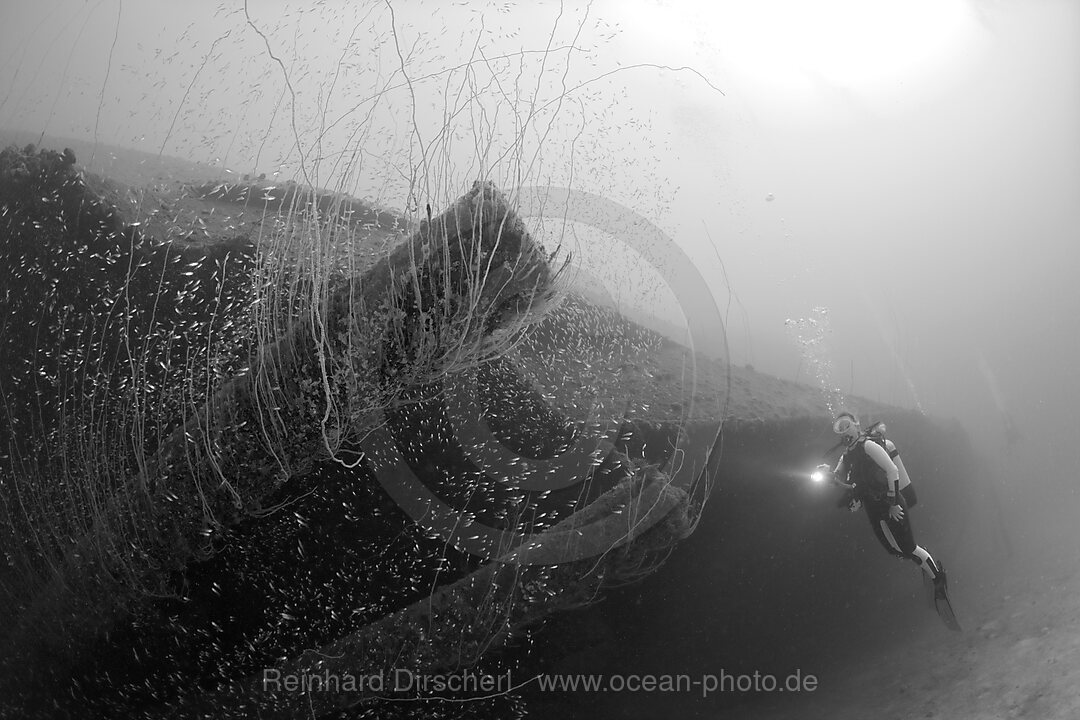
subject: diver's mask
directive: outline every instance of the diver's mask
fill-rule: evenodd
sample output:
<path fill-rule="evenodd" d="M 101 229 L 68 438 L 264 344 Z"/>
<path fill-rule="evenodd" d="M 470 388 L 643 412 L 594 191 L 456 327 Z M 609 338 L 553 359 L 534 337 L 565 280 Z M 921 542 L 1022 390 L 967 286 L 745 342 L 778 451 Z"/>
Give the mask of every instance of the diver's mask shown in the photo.
<path fill-rule="evenodd" d="M 859 425 L 854 416 L 849 413 L 841 413 L 833 423 L 833 429 L 834 433 L 843 436 L 848 443 L 858 437 L 860 430 Z"/>

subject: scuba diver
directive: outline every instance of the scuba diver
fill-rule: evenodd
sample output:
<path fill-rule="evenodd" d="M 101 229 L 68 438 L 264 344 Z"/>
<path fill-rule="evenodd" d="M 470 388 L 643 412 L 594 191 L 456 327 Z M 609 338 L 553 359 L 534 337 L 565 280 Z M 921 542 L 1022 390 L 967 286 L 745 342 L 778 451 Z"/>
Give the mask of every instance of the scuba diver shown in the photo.
<path fill-rule="evenodd" d="M 926 549 L 916 544 L 906 510 L 917 503 L 915 492 L 895 445 L 884 437 L 884 425 L 880 422 L 863 432 L 855 415 L 842 411 L 834 422 L 833 430 L 843 438 L 839 444 L 846 447 L 835 469 L 824 464 L 817 469 L 846 491 L 839 504 L 854 512 L 863 507 L 879 543 L 892 555 L 911 560 L 920 566 L 926 579 L 932 584 L 934 607 L 950 629 L 960 630 L 948 598 L 946 574 L 943 568 Z"/>

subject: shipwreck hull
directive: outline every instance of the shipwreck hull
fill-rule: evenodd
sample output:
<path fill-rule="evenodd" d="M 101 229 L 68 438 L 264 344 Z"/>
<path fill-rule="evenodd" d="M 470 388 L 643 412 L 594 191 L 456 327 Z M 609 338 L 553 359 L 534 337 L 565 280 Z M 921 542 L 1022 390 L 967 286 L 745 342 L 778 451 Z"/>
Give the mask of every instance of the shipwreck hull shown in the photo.
<path fill-rule="evenodd" d="M 244 367 L 180 416 L 156 422 L 169 430 L 134 449 L 129 473 L 62 544 L 45 581 L 26 587 L 3 637 L 7 702 L 28 716 L 64 707 L 77 714 L 245 715 L 312 706 L 315 697 L 266 694 L 257 671 L 326 671 L 302 650 L 316 646 L 350 666 L 383 673 L 404 659 L 419 673 L 468 667 L 552 613 L 594 601 L 607 586 L 643 577 L 694 527 L 710 484 L 702 460 L 718 435 L 695 437 L 695 462 L 682 464 L 690 440 L 676 425 L 613 413 L 606 430 L 556 409 L 503 355 L 524 332 L 537 328 L 533 352 L 562 352 L 559 325 L 587 316 L 589 327 L 569 334 L 587 342 L 613 317 L 578 309 L 543 324 L 557 272 L 495 187 L 480 183 L 446 212 L 424 221 L 413 235 L 359 277 L 335 276 L 313 312 L 290 322 L 273 342 L 256 343 Z M 507 457 L 548 477 L 548 465 L 576 452 L 578 463 L 552 486 L 508 483 Z M 138 245 L 139 227 L 106 208 L 99 236 L 115 245 Z M 347 693 L 316 699 L 325 713 L 370 700 Z M 465 519 L 450 531 L 425 521 L 434 506 Z M 68 192 L 88 192 L 65 158 L 56 172 Z M 614 332 L 639 354 L 655 347 L 638 332 Z M 481 547 L 466 541 L 482 525 L 494 539 Z M 476 454 L 483 444 L 502 447 L 494 459 Z M 324 205 L 313 201 L 306 209 L 316 223 Z M 618 364 L 619 346 L 604 346 L 602 353 Z M 466 429 L 447 420 L 484 417 Z M 449 377 L 469 378 L 455 396 Z M 591 436 L 590 453 L 573 449 Z"/>

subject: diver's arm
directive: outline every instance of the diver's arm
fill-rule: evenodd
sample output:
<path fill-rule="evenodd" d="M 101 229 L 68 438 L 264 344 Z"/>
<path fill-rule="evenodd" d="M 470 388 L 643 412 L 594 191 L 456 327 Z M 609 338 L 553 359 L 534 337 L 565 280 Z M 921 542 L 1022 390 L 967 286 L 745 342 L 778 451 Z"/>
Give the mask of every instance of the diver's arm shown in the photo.
<path fill-rule="evenodd" d="M 898 503 L 897 496 L 899 477 L 899 470 L 897 466 L 889 456 L 888 452 L 875 442 L 868 441 L 863 444 L 865 453 L 872 459 L 886 472 L 887 478 L 887 495 L 890 505 L 894 505 Z"/>
<path fill-rule="evenodd" d="M 912 483 L 900 456 L 898 455 L 892 459 L 898 470 L 899 476 L 898 488 L 902 490 Z"/>
<path fill-rule="evenodd" d="M 833 483 L 841 486 L 850 487 L 850 484 L 845 481 L 847 471 L 845 464 L 845 456 L 842 455 L 839 460 L 835 468 L 831 472 L 831 479 Z"/>
<path fill-rule="evenodd" d="M 898 490 L 902 490 L 912 483 L 895 444 L 891 440 L 885 439 L 885 448 L 889 456 L 897 467 L 899 475 Z"/>

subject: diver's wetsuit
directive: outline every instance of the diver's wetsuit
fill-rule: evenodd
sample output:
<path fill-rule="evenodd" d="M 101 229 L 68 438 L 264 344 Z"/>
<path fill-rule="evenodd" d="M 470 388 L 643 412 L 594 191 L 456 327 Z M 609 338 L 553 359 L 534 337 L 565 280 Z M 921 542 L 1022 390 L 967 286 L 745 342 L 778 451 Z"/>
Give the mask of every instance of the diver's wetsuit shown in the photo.
<path fill-rule="evenodd" d="M 907 512 L 901 520 L 892 519 L 889 513 L 891 505 L 899 504 L 903 509 L 916 500 L 910 484 L 910 480 L 896 449 L 891 441 L 860 436 L 843 454 L 834 472 L 835 476 L 847 485 L 853 485 L 854 498 L 861 501 L 876 537 L 884 548 L 893 555 L 910 559 L 918 564 L 932 581 L 941 573 L 940 567 L 929 553 L 915 542 Z"/>

